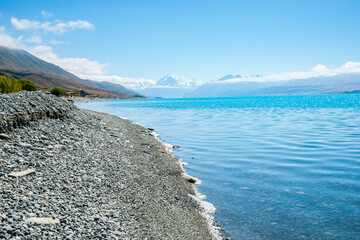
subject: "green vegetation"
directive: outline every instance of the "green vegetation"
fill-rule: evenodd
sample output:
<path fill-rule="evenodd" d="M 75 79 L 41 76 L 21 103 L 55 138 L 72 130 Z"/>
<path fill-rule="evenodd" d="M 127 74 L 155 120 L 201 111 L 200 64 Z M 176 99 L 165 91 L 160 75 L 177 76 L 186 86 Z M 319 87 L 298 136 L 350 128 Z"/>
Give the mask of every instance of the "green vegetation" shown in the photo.
<path fill-rule="evenodd" d="M 17 80 L 20 81 L 22 85 L 22 90 L 31 91 L 35 91 L 37 90 L 37 86 L 31 81 L 26 79 L 21 79 Z"/>
<path fill-rule="evenodd" d="M 57 87 L 53 88 L 50 90 L 50 93 L 59 97 L 64 95 L 66 92 L 64 89 Z"/>
<path fill-rule="evenodd" d="M 79 94 L 82 96 L 85 96 L 90 94 L 83 90 L 80 90 Z"/>
<path fill-rule="evenodd" d="M 10 93 L 22 91 L 24 90 L 29 91 L 35 91 L 37 90 L 37 86 L 32 82 L 30 80 L 24 79 L 12 79 L 8 77 L 4 76 L 0 76 L 0 92 L 3 93 Z"/>

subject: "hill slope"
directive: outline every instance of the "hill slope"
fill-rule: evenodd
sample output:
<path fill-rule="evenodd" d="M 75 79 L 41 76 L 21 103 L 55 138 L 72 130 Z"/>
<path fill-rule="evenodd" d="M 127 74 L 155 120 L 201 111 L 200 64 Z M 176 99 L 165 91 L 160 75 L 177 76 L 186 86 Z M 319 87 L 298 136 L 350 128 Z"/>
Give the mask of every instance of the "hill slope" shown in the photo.
<path fill-rule="evenodd" d="M 119 84 L 107 83 L 81 79 L 57 66 L 42 60 L 23 50 L 19 49 L 11 49 L 6 47 L 0 46 L 0 74 L 15 78 L 26 78 L 32 81 L 41 89 L 49 89 L 55 87 L 61 87 L 67 90 L 77 92 L 83 90 L 88 93 L 104 97 L 119 98 L 125 98 L 134 97 L 131 95 L 138 95 L 137 93 L 126 88 Z"/>
<path fill-rule="evenodd" d="M 0 69 L 6 69 L 19 71 L 23 71 L 43 73 L 48 73 L 62 77 L 68 79 L 75 80 L 79 80 L 81 79 L 72 74 L 55 65 L 42 60 L 29 53 L 24 50 L 18 49 L 11 49 L 6 47 L 0 46 Z"/>

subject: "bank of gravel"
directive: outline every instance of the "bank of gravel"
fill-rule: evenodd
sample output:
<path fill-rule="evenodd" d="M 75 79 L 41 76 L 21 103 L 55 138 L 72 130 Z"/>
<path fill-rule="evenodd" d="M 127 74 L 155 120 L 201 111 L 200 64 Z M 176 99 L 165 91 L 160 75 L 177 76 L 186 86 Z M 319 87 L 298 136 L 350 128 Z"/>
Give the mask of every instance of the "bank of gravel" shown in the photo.
<path fill-rule="evenodd" d="M 11 132 L 7 131 L 8 138 L 0 138 L 0 238 L 21 238 L 35 239 L 39 238 L 84 239 L 212 239 L 207 223 L 201 213 L 202 209 L 190 195 L 195 195 L 193 185 L 184 179 L 177 159 L 166 151 L 165 147 L 155 139 L 150 130 L 118 117 L 90 111 L 77 109 L 70 103 L 55 97 L 37 93 L 20 93 L 16 95 L 0 95 L 0 112 L 3 117 L 0 121 L 3 125 L 6 117 L 20 112 L 25 113 L 35 109 L 54 110 L 50 118 L 42 117 L 13 125 Z M 60 224 L 45 224 L 27 223 L 25 220 L 34 217 L 48 217 L 59 219 Z M 9 173 L 21 171 L 34 168 L 36 173 L 16 178 L 9 177 Z"/>

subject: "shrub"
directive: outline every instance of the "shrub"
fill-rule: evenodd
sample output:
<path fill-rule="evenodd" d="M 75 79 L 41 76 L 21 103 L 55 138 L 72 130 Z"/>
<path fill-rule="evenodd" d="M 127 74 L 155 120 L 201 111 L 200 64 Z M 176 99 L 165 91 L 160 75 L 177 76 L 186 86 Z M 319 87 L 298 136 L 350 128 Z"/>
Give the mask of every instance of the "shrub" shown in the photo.
<path fill-rule="evenodd" d="M 53 88 L 50 90 L 50 93 L 59 97 L 64 95 L 66 92 L 64 89 L 57 87 Z"/>
<path fill-rule="evenodd" d="M 35 91 L 37 90 L 37 86 L 31 81 L 26 79 L 19 79 L 20 83 L 21 82 L 23 90 L 30 91 Z"/>
<path fill-rule="evenodd" d="M 32 91 L 36 91 L 37 89 L 36 85 L 32 82 L 30 80 L 24 79 L 12 79 L 8 77 L 4 76 L 0 76 L 0 92 L 3 93 L 9 93 L 18 92 L 23 90 Z"/>
<path fill-rule="evenodd" d="M 80 90 L 79 94 L 83 96 L 89 95 L 86 91 L 82 90 Z"/>

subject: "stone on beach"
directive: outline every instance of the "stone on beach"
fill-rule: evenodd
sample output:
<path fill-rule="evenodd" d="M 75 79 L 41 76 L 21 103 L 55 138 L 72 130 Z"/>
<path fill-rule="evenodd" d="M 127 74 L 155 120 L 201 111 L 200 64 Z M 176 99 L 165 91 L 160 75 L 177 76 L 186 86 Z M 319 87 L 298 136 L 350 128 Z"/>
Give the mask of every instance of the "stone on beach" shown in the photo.
<path fill-rule="evenodd" d="M 30 218 L 26 219 L 27 224 L 28 223 L 45 224 L 58 224 L 60 223 L 59 219 L 54 218 L 42 217 L 38 218 L 36 217 L 32 217 L 34 218 Z"/>
<path fill-rule="evenodd" d="M 195 184 L 200 184 L 201 182 L 200 180 L 194 177 L 189 175 L 190 174 L 184 173 L 182 173 L 182 177 L 189 182 Z"/>
<path fill-rule="evenodd" d="M 27 143 L 19 142 L 19 145 L 22 147 L 28 148 L 32 148 L 32 145 Z"/>
<path fill-rule="evenodd" d="M 0 133 L 0 139 L 10 139 L 10 136 L 4 133 Z"/>
<path fill-rule="evenodd" d="M 14 178 L 28 175 L 34 173 L 35 173 L 35 169 L 29 169 L 24 171 L 18 172 L 12 172 L 7 175 L 10 177 L 14 177 Z"/>

